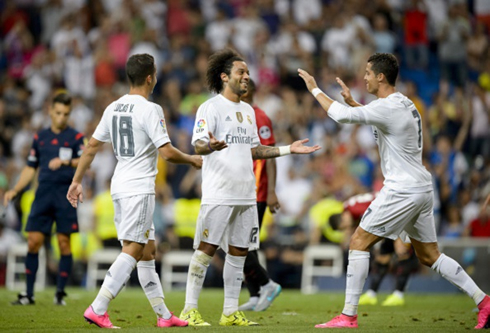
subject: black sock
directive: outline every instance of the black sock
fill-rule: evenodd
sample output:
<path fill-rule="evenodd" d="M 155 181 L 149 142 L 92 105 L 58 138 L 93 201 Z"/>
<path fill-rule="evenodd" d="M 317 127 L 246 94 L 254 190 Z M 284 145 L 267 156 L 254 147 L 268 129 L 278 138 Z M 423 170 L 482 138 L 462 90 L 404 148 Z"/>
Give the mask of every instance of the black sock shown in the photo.
<path fill-rule="evenodd" d="M 376 292 L 377 292 L 381 283 L 383 279 L 387 273 L 389 268 L 389 263 L 385 264 L 381 264 L 381 263 L 375 261 L 373 265 L 373 274 L 371 275 L 372 279 L 371 282 L 370 289 Z"/>
<path fill-rule="evenodd" d="M 415 256 L 415 258 L 411 258 L 404 260 L 399 261 L 396 276 L 396 290 L 403 292 L 404 292 L 407 283 L 410 275 L 418 266 L 418 261 Z"/>
<path fill-rule="evenodd" d="M 73 261 L 71 253 L 70 255 L 62 255 L 60 259 L 57 280 L 57 291 L 59 292 L 64 291 L 66 285 L 68 280 L 69 274 L 70 276 Z"/>
<path fill-rule="evenodd" d="M 37 253 L 30 253 L 28 252 L 25 260 L 26 274 L 26 287 L 27 285 L 26 292 L 28 297 L 32 298 L 34 294 L 34 286 L 36 278 L 36 276 L 39 264 L 39 254 Z"/>
<path fill-rule="evenodd" d="M 245 262 L 244 271 L 245 276 L 248 289 L 251 297 L 258 297 L 259 295 L 260 287 L 268 283 L 269 281 L 269 276 L 267 272 L 260 264 L 258 259 L 258 255 L 257 251 L 249 251 Z"/>

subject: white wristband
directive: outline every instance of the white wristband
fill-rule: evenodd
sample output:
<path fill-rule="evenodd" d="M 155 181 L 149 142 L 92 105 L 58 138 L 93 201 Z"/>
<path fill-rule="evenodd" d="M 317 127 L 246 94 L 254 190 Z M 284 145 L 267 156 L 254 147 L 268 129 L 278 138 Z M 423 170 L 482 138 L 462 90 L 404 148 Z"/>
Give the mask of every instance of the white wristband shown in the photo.
<path fill-rule="evenodd" d="M 315 88 L 311 91 L 312 95 L 316 98 L 318 94 L 323 93 L 323 91 L 317 87 L 318 88 Z"/>
<path fill-rule="evenodd" d="M 278 147 L 279 149 L 279 156 L 282 156 L 291 154 L 291 145 L 287 145 L 289 146 L 282 146 Z"/>

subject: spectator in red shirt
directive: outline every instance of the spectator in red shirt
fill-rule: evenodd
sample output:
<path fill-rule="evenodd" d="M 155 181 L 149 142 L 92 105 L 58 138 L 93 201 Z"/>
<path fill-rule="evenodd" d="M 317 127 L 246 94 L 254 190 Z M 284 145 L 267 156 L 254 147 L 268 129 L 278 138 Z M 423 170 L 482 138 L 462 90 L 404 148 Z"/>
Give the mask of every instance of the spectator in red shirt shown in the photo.
<path fill-rule="evenodd" d="M 476 237 L 490 237 L 490 193 L 486 199 L 481 208 L 480 213 L 477 219 L 473 220 L 468 226 L 465 232 L 465 236 Z"/>

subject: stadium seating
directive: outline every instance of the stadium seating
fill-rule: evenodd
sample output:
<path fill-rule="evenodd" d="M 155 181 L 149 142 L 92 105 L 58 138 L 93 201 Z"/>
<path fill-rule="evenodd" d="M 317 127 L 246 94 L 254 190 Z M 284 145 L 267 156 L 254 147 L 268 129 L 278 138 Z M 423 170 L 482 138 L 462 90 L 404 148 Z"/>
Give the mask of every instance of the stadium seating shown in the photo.
<path fill-rule="evenodd" d="M 7 259 L 6 286 L 9 290 L 25 290 L 25 258 L 28 251 L 27 243 L 21 243 L 13 246 L 9 249 Z M 46 252 L 43 246 L 39 253 L 39 267 L 37 273 L 35 287 L 35 291 L 44 290 L 46 283 Z"/>

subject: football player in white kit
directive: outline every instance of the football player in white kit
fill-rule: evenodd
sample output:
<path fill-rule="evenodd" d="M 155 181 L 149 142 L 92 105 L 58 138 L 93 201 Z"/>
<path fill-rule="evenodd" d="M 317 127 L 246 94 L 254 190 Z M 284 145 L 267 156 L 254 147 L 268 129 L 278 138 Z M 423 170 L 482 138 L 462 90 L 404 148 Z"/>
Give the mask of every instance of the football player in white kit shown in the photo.
<path fill-rule="evenodd" d="M 226 49 L 213 54 L 209 59 L 207 73 L 207 81 L 209 90 L 218 94 L 201 105 L 197 112 L 192 141 L 196 152 L 203 156 L 202 202 L 197 225 L 194 243 L 195 251 L 190 263 L 186 289 L 186 305 L 179 318 L 186 320 L 193 326 L 210 326 L 208 322 L 204 321 L 198 310 L 198 300 L 209 264 L 218 247 L 222 247 L 226 253 L 223 275 L 224 281 L 224 303 L 223 312 L 219 324 L 225 326 L 250 326 L 258 324 L 247 320 L 242 312 L 238 310 L 239 296 L 243 279 L 243 269 L 248 249 L 258 249 L 258 216 L 256 204 L 256 186 L 253 168 L 253 159 L 261 159 L 272 158 L 288 154 L 307 154 L 319 150 L 319 146 L 308 147 L 303 145 L 309 140 L 299 140 L 288 146 L 281 147 L 261 146 L 258 137 L 254 110 L 249 104 L 240 101 L 240 97 L 247 92 L 249 73 L 247 65 L 239 55 L 232 50 Z"/>
<path fill-rule="evenodd" d="M 318 328 L 331 328 L 335 327 L 358 328 L 357 311 L 359 300 L 369 269 L 369 250 L 376 243 L 385 237 L 395 240 L 399 235 L 403 239 L 408 236 L 421 263 L 430 267 L 473 298 L 479 309 L 478 324 L 475 328 L 489 328 L 490 298 L 474 282 L 455 260 L 439 252 L 437 242 L 433 213 L 433 190 L 430 174 L 422 164 L 422 133 L 421 118 L 413 103 L 407 97 L 396 91 L 395 84 L 398 73 L 398 62 L 392 54 L 376 53 L 368 59 L 364 79 L 368 92 L 379 98 L 364 107 L 352 98 L 349 88 L 338 78 L 344 100 L 349 106 L 334 101 L 319 89 L 314 78 L 304 70 L 298 69 L 299 75 L 305 82 L 308 89 L 315 97 L 330 117 L 338 123 L 351 123 L 372 125 L 375 138 L 379 148 L 384 185 L 379 195 L 371 204 L 364 215 L 350 242 L 346 284 L 345 306 L 341 314 L 328 322 L 314 326 Z"/>
<path fill-rule="evenodd" d="M 119 239 L 122 244 L 122 251 L 109 269 L 97 297 L 84 313 L 85 320 L 104 328 L 116 328 L 111 322 L 107 313 L 109 302 L 116 297 L 129 278 L 133 269 L 137 266 L 139 281 L 157 316 L 157 327 L 187 326 L 187 323 L 170 313 L 164 302 L 164 297 L 160 279 L 155 270 L 155 239 L 153 221 L 153 215 L 155 204 L 155 177 L 157 173 L 157 158 L 159 154 L 168 162 L 189 164 L 199 169 L 202 165 L 202 157 L 198 155 L 187 155 L 172 146 L 167 132 L 162 107 L 147 100 L 158 80 L 153 56 L 146 54 L 139 54 L 129 57 L 126 66 L 126 73 L 130 82 L 130 91 L 107 107 L 81 158 L 66 197 L 75 208 L 79 200 L 83 202 L 82 178 L 98 151 L 105 142 L 111 142 L 118 162 L 111 183 L 111 191 L 115 212 L 115 223 Z"/>

